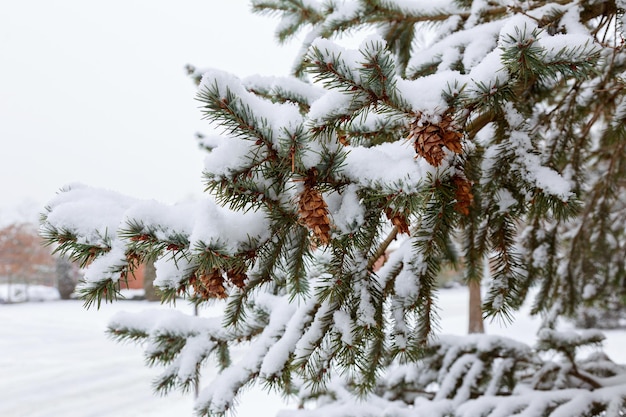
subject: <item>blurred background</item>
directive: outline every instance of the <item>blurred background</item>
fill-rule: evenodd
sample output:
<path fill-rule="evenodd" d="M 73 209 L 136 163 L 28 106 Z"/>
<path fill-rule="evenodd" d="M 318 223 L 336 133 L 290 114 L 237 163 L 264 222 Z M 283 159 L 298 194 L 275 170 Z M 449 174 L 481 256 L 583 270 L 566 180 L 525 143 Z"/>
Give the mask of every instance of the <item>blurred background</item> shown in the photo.
<path fill-rule="evenodd" d="M 202 154 L 196 150 L 193 133 L 206 129 L 195 99 L 195 87 L 186 74 L 185 65 L 220 68 L 242 76 L 257 74 L 287 76 L 297 43 L 279 47 L 272 36 L 277 20 L 250 14 L 248 1 L 184 0 L 180 2 L 121 0 L 102 2 L 25 0 L 1 2 L 0 7 L 0 138 L 2 145 L 0 156 L 0 207 L 8 208 L 22 201 L 43 203 L 65 184 L 77 181 L 137 196 L 175 202 L 202 193 L 200 177 Z"/>
<path fill-rule="evenodd" d="M 39 246 L 36 230 L 39 216 L 47 202 L 65 185 L 77 182 L 96 187 L 109 189 L 140 198 L 172 203 L 199 198 L 203 190 L 201 178 L 203 154 L 196 145 L 195 132 L 210 132 L 209 124 L 201 119 L 194 82 L 186 75 L 186 64 L 201 68 L 220 68 L 241 77 L 255 74 L 270 75 L 287 75 L 299 44 L 295 42 L 280 47 L 274 40 L 275 19 L 253 15 L 247 0 L 218 1 L 214 0 L 153 1 L 121 0 L 87 2 L 76 0 L 25 0 L 0 3 L 0 174 L 0 284 L 15 283 L 59 286 L 59 261 Z M 13 300 L 29 296 L 20 288 Z M 0 302 L 7 300 L 5 287 L 0 293 Z M 68 271 L 74 280 L 77 271 Z"/>
<path fill-rule="evenodd" d="M 250 14 L 248 0 L 189 0 L 173 1 L 120 0 L 98 1 L 64 0 L 0 1 L 0 330 L 0 416 L 40 417 L 103 416 L 151 416 L 191 415 L 192 397 L 174 394 L 164 398 L 154 396 L 151 382 L 159 371 L 145 367 L 141 347 L 116 343 L 106 338 L 106 324 L 118 310 L 134 311 L 169 307 L 145 300 L 144 276 L 154 271 L 144 269 L 122 294 L 130 300 L 86 311 L 72 293 L 81 272 L 65 259 L 51 255 L 51 248 L 43 247 L 37 233 L 39 216 L 46 204 L 65 185 L 77 182 L 142 198 L 172 204 L 202 197 L 202 153 L 197 147 L 195 133 L 212 131 L 199 112 L 195 86 L 185 70 L 188 64 L 201 68 L 220 68 L 241 77 L 255 74 L 288 75 L 298 42 L 279 47 L 272 37 L 277 20 Z M 271 416 L 268 395 L 255 392 L 240 412 L 258 416 L 260 401 Z M 175 308 L 190 312 L 191 307 L 182 301 Z"/>

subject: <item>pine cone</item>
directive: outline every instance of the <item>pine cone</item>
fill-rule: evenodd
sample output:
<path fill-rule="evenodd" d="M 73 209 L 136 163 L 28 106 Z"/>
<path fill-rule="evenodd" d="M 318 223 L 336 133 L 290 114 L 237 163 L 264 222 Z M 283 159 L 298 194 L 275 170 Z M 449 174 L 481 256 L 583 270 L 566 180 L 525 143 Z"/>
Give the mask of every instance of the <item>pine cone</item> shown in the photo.
<path fill-rule="evenodd" d="M 209 299 L 209 295 L 208 292 L 202 283 L 197 274 L 194 273 L 189 279 L 189 283 L 192 287 L 194 291 L 194 294 L 198 297 L 205 300 Z M 181 289 L 183 288 L 179 288 L 179 290 Z"/>
<path fill-rule="evenodd" d="M 385 209 L 385 213 L 388 219 L 391 220 L 392 224 L 398 228 L 398 233 L 404 233 L 410 236 L 409 226 L 408 221 L 405 215 L 401 213 L 394 213 L 390 207 Z"/>
<path fill-rule="evenodd" d="M 455 193 L 456 202 L 454 208 L 458 212 L 466 216 L 469 215 L 469 208 L 473 202 L 473 195 L 471 191 L 471 184 L 469 180 L 460 176 L 456 175 L 451 178 L 456 188 Z"/>
<path fill-rule="evenodd" d="M 409 140 L 414 139 L 414 146 L 417 153 L 426 159 L 428 163 L 434 166 L 439 166 L 445 157 L 444 147 L 458 154 L 462 152 L 462 148 L 461 143 L 462 133 L 455 128 L 453 119 L 447 113 L 438 124 L 434 124 L 427 121 L 422 121 L 418 117 L 410 126 L 411 130 L 408 137 Z"/>
<path fill-rule="evenodd" d="M 238 270 L 233 269 L 227 271 L 227 276 L 231 283 L 236 286 L 240 288 L 246 287 L 245 286 L 245 282 L 248 278 L 245 272 Z"/>
<path fill-rule="evenodd" d="M 322 245 L 327 245 L 330 241 L 330 223 L 327 205 L 318 191 L 312 187 L 309 181 L 306 181 L 304 190 L 300 196 L 298 203 L 299 215 L 304 224 L 311 230 Z"/>
<path fill-rule="evenodd" d="M 222 273 L 219 269 L 215 269 L 208 274 L 201 274 L 197 279 L 193 281 L 194 292 L 202 299 L 207 300 L 211 298 L 226 298 L 227 296 L 225 288 L 223 284 L 224 280 Z"/>

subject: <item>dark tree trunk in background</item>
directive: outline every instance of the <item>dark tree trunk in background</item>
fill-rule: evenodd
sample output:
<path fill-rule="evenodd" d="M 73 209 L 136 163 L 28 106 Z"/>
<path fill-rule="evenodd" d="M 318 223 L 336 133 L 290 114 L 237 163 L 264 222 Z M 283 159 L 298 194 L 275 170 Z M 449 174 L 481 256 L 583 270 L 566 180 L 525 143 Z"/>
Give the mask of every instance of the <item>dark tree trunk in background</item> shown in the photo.
<path fill-rule="evenodd" d="M 70 299 L 73 292 L 75 288 L 76 284 L 75 270 L 73 265 L 67 258 L 61 257 L 56 260 L 57 287 L 61 298 L 65 300 Z"/>

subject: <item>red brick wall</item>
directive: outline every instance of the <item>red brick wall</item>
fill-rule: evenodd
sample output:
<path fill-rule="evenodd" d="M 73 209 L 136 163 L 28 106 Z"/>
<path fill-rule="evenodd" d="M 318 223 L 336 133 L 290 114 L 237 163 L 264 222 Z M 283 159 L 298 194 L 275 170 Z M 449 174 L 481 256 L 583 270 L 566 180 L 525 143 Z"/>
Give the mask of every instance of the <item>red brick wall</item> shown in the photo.
<path fill-rule="evenodd" d="M 127 284 L 121 281 L 121 289 L 143 289 L 144 275 L 144 265 L 140 265 L 134 272 L 135 273 L 129 275 Z"/>

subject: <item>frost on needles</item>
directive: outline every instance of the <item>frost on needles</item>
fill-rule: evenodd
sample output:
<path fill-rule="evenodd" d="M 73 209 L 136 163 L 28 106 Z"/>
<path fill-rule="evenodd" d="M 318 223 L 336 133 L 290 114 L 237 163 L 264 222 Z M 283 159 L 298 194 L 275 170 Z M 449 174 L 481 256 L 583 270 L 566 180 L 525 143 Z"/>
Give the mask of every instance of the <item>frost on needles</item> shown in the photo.
<path fill-rule="evenodd" d="M 204 173 L 207 195 L 204 201 L 168 206 L 79 185 L 66 186 L 48 205 L 40 228 L 47 241 L 86 269 L 80 292 L 88 306 L 115 299 L 121 285 L 143 261 L 156 263 L 156 283 L 165 301 L 185 297 L 198 304 L 223 305 L 223 317 L 189 317 L 180 313 L 120 314 L 108 326 L 115 339 L 143 342 L 149 364 L 164 366 L 155 388 L 189 391 L 202 381 L 195 409 L 199 415 L 219 416 L 233 409 L 241 389 L 255 382 L 282 393 L 304 407 L 283 412 L 285 416 L 616 416 L 625 414 L 626 371 L 603 354 L 580 355 L 603 340 L 598 332 L 562 333 L 557 320 L 596 306 L 623 309 L 626 248 L 626 157 L 623 20 L 624 1 L 363 0 L 359 1 L 255 0 L 253 11 L 280 18 L 276 34 L 281 43 L 300 33 L 304 43 L 289 78 L 255 77 L 243 79 L 218 70 L 194 71 L 203 116 L 224 133 L 199 140 L 207 154 Z M 484 318 L 511 320 L 531 293 L 533 312 L 544 317 L 535 347 L 492 335 L 448 336 L 436 332 L 438 274 L 451 264 L 464 272 L 467 282 L 482 282 L 486 295 L 482 306 Z M 343 35 L 364 36 L 358 49 L 343 48 L 338 41 Z M 211 381 L 199 378 L 205 366 L 218 366 L 221 372 Z M 247 354 L 232 362 L 230 350 L 243 345 Z"/>

